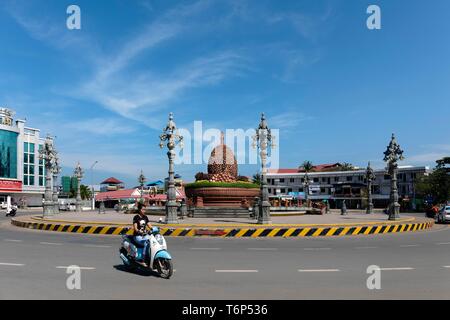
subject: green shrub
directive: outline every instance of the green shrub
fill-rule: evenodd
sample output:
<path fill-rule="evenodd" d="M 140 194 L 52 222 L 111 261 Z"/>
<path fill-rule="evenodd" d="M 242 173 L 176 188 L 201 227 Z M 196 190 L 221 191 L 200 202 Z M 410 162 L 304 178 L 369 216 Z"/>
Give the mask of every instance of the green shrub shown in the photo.
<path fill-rule="evenodd" d="M 185 185 L 185 189 L 205 188 L 212 187 L 234 188 L 238 188 L 257 189 L 261 187 L 257 184 L 252 183 L 248 182 L 240 182 L 242 181 L 234 182 L 212 182 L 204 180 L 202 180 L 194 183 L 190 183 Z"/>

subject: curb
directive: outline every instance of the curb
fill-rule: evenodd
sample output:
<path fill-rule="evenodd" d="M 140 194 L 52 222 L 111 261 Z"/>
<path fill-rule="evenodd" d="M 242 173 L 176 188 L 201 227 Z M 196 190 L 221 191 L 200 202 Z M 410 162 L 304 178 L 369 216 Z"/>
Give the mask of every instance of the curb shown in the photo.
<path fill-rule="evenodd" d="M 393 233 L 412 232 L 425 230 L 433 227 L 434 221 L 426 222 L 404 223 L 386 225 L 382 224 L 373 226 L 319 227 L 285 228 L 275 227 L 276 226 L 261 228 L 211 228 L 207 229 L 203 228 L 161 228 L 161 234 L 165 236 L 176 237 L 212 237 L 235 238 L 261 238 L 276 237 L 280 238 L 293 237 L 321 237 L 344 236 L 367 235 Z M 88 234 L 109 235 L 119 235 L 123 234 L 132 235 L 131 227 L 79 225 L 28 222 L 12 219 L 11 224 L 15 226 L 30 229 L 46 231 Z"/>

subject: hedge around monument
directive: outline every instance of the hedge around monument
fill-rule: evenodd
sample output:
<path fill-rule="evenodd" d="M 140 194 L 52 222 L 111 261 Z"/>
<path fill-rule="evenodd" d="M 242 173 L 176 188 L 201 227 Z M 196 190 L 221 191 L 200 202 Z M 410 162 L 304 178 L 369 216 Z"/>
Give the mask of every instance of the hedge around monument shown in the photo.
<path fill-rule="evenodd" d="M 194 183 L 190 183 L 185 185 L 185 189 L 207 188 L 210 187 L 233 188 L 238 188 L 255 189 L 259 189 L 260 185 L 258 184 L 242 182 L 212 182 L 204 180 L 205 181 L 198 181 Z"/>

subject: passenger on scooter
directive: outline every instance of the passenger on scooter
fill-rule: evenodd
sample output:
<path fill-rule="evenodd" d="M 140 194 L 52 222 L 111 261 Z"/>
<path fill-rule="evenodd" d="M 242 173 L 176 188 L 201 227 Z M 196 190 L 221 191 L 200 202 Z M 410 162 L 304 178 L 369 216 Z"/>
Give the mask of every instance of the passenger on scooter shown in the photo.
<path fill-rule="evenodd" d="M 150 236 L 146 232 L 146 228 L 152 229 L 152 226 L 148 218 L 145 213 L 146 206 L 142 203 L 138 203 L 138 213 L 133 219 L 134 239 L 136 243 L 144 248 L 144 252 L 142 260 L 137 260 L 135 261 L 145 267 L 148 267 L 145 261 L 146 255 L 148 251 Z"/>

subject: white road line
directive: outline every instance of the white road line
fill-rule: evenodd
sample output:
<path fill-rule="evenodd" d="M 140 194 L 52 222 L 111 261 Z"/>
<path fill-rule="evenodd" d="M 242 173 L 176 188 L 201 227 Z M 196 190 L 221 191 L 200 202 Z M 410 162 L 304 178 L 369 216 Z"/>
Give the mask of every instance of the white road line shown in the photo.
<path fill-rule="evenodd" d="M 327 250 L 331 250 L 331 248 L 304 248 L 305 251 L 312 251 Z"/>
<path fill-rule="evenodd" d="M 399 246 L 403 248 L 410 247 L 416 247 L 421 246 L 416 244 L 414 245 L 401 245 Z"/>
<path fill-rule="evenodd" d="M 450 245 L 450 242 L 445 242 L 443 243 L 437 243 L 437 245 Z"/>
<path fill-rule="evenodd" d="M 40 244 L 45 245 L 54 245 L 59 246 L 63 245 L 62 243 L 58 243 L 44 242 L 40 242 Z"/>
<path fill-rule="evenodd" d="M 408 267 L 399 267 L 397 268 L 380 268 L 381 271 L 401 271 L 414 270 L 414 268 Z"/>
<path fill-rule="evenodd" d="M 96 268 L 90 267 L 80 267 L 80 270 L 96 270 Z M 68 266 L 58 266 L 55 268 L 60 269 L 67 269 L 70 267 Z"/>
<path fill-rule="evenodd" d="M 445 268 L 450 269 L 450 266 L 443 266 L 443 268 Z"/>
<path fill-rule="evenodd" d="M 82 246 L 85 246 L 83 247 L 94 248 L 111 248 L 111 246 L 103 245 L 91 245 L 87 244 Z"/>
<path fill-rule="evenodd" d="M 298 272 L 305 273 L 322 272 L 339 272 L 342 270 L 336 269 L 299 269 Z"/>
<path fill-rule="evenodd" d="M 25 264 L 21 264 L 7 263 L 0 263 L 1 266 L 25 266 Z"/>
<path fill-rule="evenodd" d="M 373 247 L 369 246 L 364 246 L 366 247 L 362 246 L 364 247 L 355 247 L 355 249 L 375 249 L 379 247 L 371 246 Z"/>
<path fill-rule="evenodd" d="M 23 242 L 23 240 L 18 240 L 10 239 L 6 239 L 3 241 L 10 242 Z"/>
<path fill-rule="evenodd" d="M 257 251 L 275 251 L 279 249 L 277 248 L 248 248 L 248 250 Z"/>
<path fill-rule="evenodd" d="M 216 273 L 257 273 L 260 271 L 258 270 L 215 270 Z"/>
<path fill-rule="evenodd" d="M 190 248 L 190 250 L 221 250 L 221 248 Z"/>

